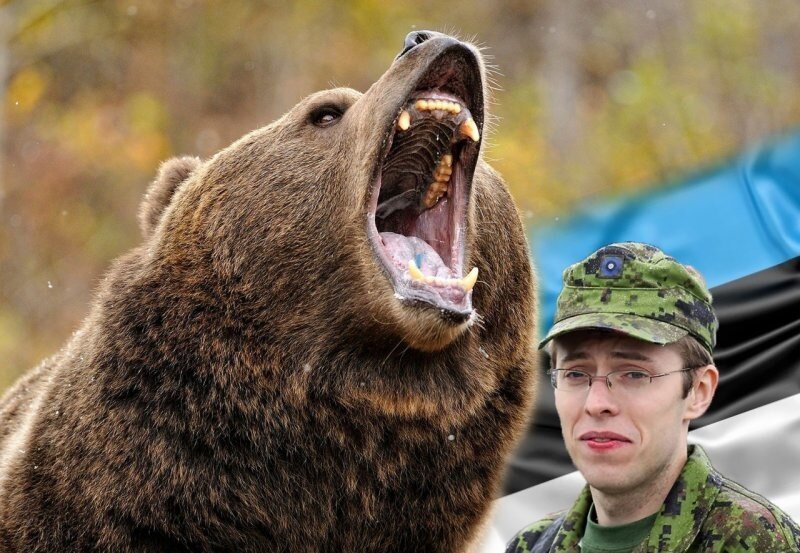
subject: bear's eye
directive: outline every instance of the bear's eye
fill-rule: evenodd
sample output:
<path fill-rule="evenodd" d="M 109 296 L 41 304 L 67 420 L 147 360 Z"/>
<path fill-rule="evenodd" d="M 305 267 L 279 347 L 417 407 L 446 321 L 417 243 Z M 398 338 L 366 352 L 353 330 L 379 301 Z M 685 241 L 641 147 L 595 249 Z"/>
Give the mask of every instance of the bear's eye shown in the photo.
<path fill-rule="evenodd" d="M 343 110 L 336 106 L 327 105 L 316 108 L 311 114 L 310 119 L 315 126 L 322 127 L 328 127 L 338 122 L 341 118 L 343 114 Z"/>

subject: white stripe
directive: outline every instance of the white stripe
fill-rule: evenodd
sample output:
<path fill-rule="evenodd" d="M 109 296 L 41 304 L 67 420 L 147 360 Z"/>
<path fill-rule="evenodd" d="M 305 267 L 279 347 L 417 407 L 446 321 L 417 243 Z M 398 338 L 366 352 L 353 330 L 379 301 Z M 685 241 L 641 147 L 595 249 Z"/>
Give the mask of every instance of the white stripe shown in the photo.
<path fill-rule="evenodd" d="M 725 476 L 768 498 L 796 520 L 800 519 L 800 398 L 797 394 L 690 432 L 688 441 L 702 445 L 716 469 Z M 548 514 L 571 506 L 585 482 L 577 471 L 496 500 L 492 518 L 479 550 L 485 553 L 502 552 L 506 543 L 518 530 Z"/>
<path fill-rule="evenodd" d="M 690 441 L 701 445 L 706 451 L 716 469 L 725 476 L 768 498 L 796 520 L 800 520 L 800 433 L 800 393 L 746 412 L 691 432 Z"/>

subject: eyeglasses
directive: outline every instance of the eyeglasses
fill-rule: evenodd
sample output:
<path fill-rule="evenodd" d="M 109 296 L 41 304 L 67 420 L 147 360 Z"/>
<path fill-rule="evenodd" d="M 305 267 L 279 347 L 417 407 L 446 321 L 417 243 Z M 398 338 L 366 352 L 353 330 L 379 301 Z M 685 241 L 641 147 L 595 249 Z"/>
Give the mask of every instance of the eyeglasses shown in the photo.
<path fill-rule="evenodd" d="M 595 379 L 605 380 L 608 389 L 635 394 L 641 392 L 651 384 L 654 379 L 669 375 L 693 370 L 696 367 L 690 367 L 679 370 L 666 372 L 654 375 L 642 370 L 630 370 L 630 369 L 614 371 L 604 376 L 593 376 L 581 370 L 567 369 L 553 369 L 546 371 L 550 376 L 550 382 L 554 389 L 565 392 L 587 392 Z"/>

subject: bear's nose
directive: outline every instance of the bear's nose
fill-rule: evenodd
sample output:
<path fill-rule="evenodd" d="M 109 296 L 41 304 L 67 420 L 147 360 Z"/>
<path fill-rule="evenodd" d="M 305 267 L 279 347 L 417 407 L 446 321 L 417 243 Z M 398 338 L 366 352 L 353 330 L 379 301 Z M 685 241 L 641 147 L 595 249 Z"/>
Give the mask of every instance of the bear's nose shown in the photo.
<path fill-rule="evenodd" d="M 432 34 L 430 31 L 412 31 L 406 36 L 404 41 L 403 50 L 398 54 L 397 58 L 401 57 L 418 45 L 431 38 Z"/>

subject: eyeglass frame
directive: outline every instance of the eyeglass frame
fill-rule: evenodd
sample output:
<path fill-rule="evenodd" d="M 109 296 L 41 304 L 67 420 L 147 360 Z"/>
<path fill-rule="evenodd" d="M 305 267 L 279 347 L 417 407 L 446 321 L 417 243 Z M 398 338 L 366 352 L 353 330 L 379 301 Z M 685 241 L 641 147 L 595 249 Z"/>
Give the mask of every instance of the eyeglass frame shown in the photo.
<path fill-rule="evenodd" d="M 553 390 L 559 390 L 556 384 L 555 378 L 559 371 L 564 371 L 579 372 L 586 375 L 589 379 L 588 384 L 583 391 L 588 393 L 591 388 L 592 384 L 595 379 L 601 379 L 605 380 L 608 391 L 613 390 L 609 376 L 616 373 L 635 372 L 646 374 L 650 380 L 648 384 L 652 384 L 654 378 L 658 378 L 672 374 L 695 370 L 700 366 L 686 367 L 680 370 L 670 371 L 654 375 L 644 370 L 638 370 L 622 369 L 610 372 L 606 375 L 602 376 L 598 375 L 592 375 L 585 371 L 578 369 L 549 369 L 545 372 L 551 377 L 549 379 Z M 561 391 L 567 391 L 563 389 Z"/>

